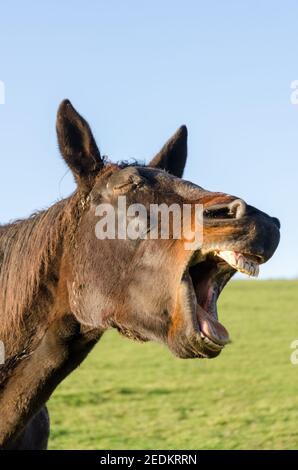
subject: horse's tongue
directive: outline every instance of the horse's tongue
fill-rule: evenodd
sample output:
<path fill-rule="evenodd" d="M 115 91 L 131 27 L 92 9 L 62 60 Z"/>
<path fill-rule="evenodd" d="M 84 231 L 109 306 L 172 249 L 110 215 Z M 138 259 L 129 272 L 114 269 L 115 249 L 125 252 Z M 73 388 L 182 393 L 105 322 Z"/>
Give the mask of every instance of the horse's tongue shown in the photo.
<path fill-rule="evenodd" d="M 227 344 L 230 341 L 228 332 L 222 324 L 209 314 L 199 305 L 197 305 L 197 315 L 201 332 L 207 337 L 216 343 L 223 345 Z"/>

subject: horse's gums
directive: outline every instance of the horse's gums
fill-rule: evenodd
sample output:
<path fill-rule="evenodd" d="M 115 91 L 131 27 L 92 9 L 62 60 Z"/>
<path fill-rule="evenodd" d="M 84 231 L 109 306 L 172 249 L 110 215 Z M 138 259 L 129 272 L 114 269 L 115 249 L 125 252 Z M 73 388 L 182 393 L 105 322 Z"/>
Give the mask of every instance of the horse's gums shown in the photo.
<path fill-rule="evenodd" d="M 166 144 L 147 167 L 109 164 L 101 156 L 88 124 L 74 109 L 69 101 L 64 101 L 58 110 L 57 131 L 60 150 L 77 183 L 77 190 L 72 196 L 29 218 L 0 228 L 0 338 L 5 344 L 6 362 L 0 366 L 0 448 L 46 448 L 49 422 L 43 407 L 55 388 L 87 355 L 106 329 L 113 327 L 128 337 L 144 341 L 155 340 L 164 343 L 179 357 L 215 357 L 221 347 L 203 334 L 215 320 L 204 316 L 213 305 L 208 299 L 210 285 L 221 289 L 235 270 L 216 255 L 226 250 L 246 255 L 265 263 L 273 254 L 279 242 L 279 227 L 275 220 L 232 196 L 220 193 L 212 193 L 181 179 L 187 155 L 187 130 L 183 125 Z M 119 187 L 130 204 L 141 202 L 146 206 L 156 202 L 183 204 L 202 204 L 206 210 L 204 224 L 204 244 L 195 253 L 185 250 L 181 239 L 131 240 L 98 240 L 95 235 L 96 206 L 104 202 L 116 206 Z M 181 294 L 183 288 L 190 289 L 188 272 L 190 272 L 197 302 L 188 305 L 188 297 Z M 195 257 L 197 265 L 195 269 L 190 266 Z"/>

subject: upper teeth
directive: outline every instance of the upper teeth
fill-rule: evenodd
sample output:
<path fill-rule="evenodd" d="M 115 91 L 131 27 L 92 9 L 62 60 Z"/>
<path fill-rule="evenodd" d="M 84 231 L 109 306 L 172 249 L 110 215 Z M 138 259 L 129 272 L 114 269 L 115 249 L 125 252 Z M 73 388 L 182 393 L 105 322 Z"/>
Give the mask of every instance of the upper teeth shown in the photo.
<path fill-rule="evenodd" d="M 249 275 L 250 276 L 257 277 L 259 273 L 259 266 L 257 263 L 247 259 L 247 258 L 240 253 L 238 253 L 231 251 L 216 251 L 216 255 L 223 259 L 230 265 L 238 271 Z"/>

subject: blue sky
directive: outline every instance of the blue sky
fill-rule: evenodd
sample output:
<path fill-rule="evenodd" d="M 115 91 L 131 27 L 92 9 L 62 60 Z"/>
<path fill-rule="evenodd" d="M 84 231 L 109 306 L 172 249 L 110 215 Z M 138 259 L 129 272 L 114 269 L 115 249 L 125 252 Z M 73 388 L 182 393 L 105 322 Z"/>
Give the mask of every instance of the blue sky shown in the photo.
<path fill-rule="evenodd" d="M 209 189 L 222 191 L 242 197 L 248 202 L 282 219 L 282 242 L 274 258 L 262 268 L 262 277 L 298 277 L 297 235 L 298 169 L 298 105 L 290 104 L 291 82 L 298 79 L 298 3 L 294 1 L 197 1 L 193 0 L 107 1 L 12 1 L 1 4 L 0 43 L 0 78 L 6 86 L 6 103 L 0 106 L 0 148 L 1 162 L 0 185 L 0 218 L 2 223 L 28 215 L 36 209 L 44 208 L 74 190 L 73 179 L 59 156 L 55 133 L 55 116 L 59 102 L 67 97 L 90 122 L 102 152 L 115 160 L 132 158 L 149 159 L 182 122 L 188 125 L 189 132 L 189 158 L 185 177 Z"/>

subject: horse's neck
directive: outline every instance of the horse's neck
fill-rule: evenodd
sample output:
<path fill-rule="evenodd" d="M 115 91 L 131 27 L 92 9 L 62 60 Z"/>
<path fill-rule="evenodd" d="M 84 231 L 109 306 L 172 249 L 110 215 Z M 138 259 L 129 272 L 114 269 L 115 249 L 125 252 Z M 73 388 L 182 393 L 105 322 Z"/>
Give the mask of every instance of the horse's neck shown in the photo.
<path fill-rule="evenodd" d="M 43 406 L 59 383 L 74 369 L 80 364 L 98 340 L 102 333 L 98 330 L 85 331 L 72 315 L 70 314 L 52 322 L 49 328 L 33 354 L 19 364 L 0 395 L 1 420 L 0 425 L 0 448 L 9 446 L 23 429 L 38 410 Z"/>
<path fill-rule="evenodd" d="M 4 350 L 4 364 L 0 366 L 0 389 L 4 387 L 17 374 L 19 369 L 35 354 L 43 340 L 51 324 L 55 319 L 62 318 L 69 310 L 66 305 L 64 299 L 67 295 L 60 283 L 59 275 L 57 270 L 60 263 L 59 259 L 55 259 L 46 276 L 40 282 L 37 286 L 35 295 L 29 309 L 25 313 L 21 324 L 15 328 L 12 323 L 12 327 L 5 336 L 0 337 L 3 338 Z"/>
<path fill-rule="evenodd" d="M 48 399 L 55 388 L 85 357 L 102 334 L 100 330 L 85 331 L 71 312 L 68 300 L 67 284 L 71 275 L 71 264 L 66 257 L 66 241 L 63 230 L 68 221 L 58 209 L 54 207 L 45 213 L 42 221 L 35 219 L 35 226 L 37 238 L 33 237 L 38 253 L 51 251 L 51 256 L 47 258 L 47 267 L 34 285 L 34 294 L 26 304 L 26 308 L 22 312 L 21 323 L 14 328 L 15 323 L 8 324 L 7 333 L 7 350 L 9 356 L 4 366 L 0 366 L 5 373 L 0 389 L 0 407 L 1 411 L 0 430 L 0 448 L 9 445 L 24 428 L 32 417 Z M 8 228 L 8 237 L 3 245 L 6 253 L 13 253 L 11 265 L 7 261 L 5 268 L 13 268 L 9 274 L 17 275 L 15 263 L 18 263 L 17 254 L 25 251 L 27 256 L 25 268 L 32 269 L 32 264 L 39 265 L 33 259 L 30 265 L 30 250 L 23 250 L 23 239 L 20 235 L 25 234 L 26 243 L 30 243 L 32 229 L 30 222 L 19 227 Z M 23 288 L 22 280 L 26 281 L 25 270 L 23 270 L 22 275 L 9 286 L 5 279 L 0 289 L 5 285 L 10 294 L 10 300 L 13 300 L 13 293 Z M 50 236 L 53 243 L 43 244 L 43 237 Z M 3 241 L 7 235 L 6 229 L 1 230 L 0 237 Z M 7 316 L 0 321 L 9 321 L 11 317 Z M 12 252 L 6 250 L 7 246 L 16 250 Z M 57 217 L 61 217 L 62 222 L 57 223 Z M 45 227 L 52 233 L 47 234 Z"/>
<path fill-rule="evenodd" d="M 69 307 L 67 286 L 71 271 L 71 265 L 63 251 L 58 250 L 49 265 L 46 275 L 41 278 L 37 286 L 33 301 L 23 320 L 23 327 L 19 329 L 12 342 L 12 349 L 14 353 L 3 366 L 0 366 L 4 372 L 4 379 L 0 388 L 0 407 L 1 411 L 0 430 L 0 448 L 9 447 L 23 430 L 37 411 L 43 406 L 59 383 L 74 369 L 79 365 L 103 333 L 98 329 L 90 330 L 84 329 L 71 312 Z"/>

